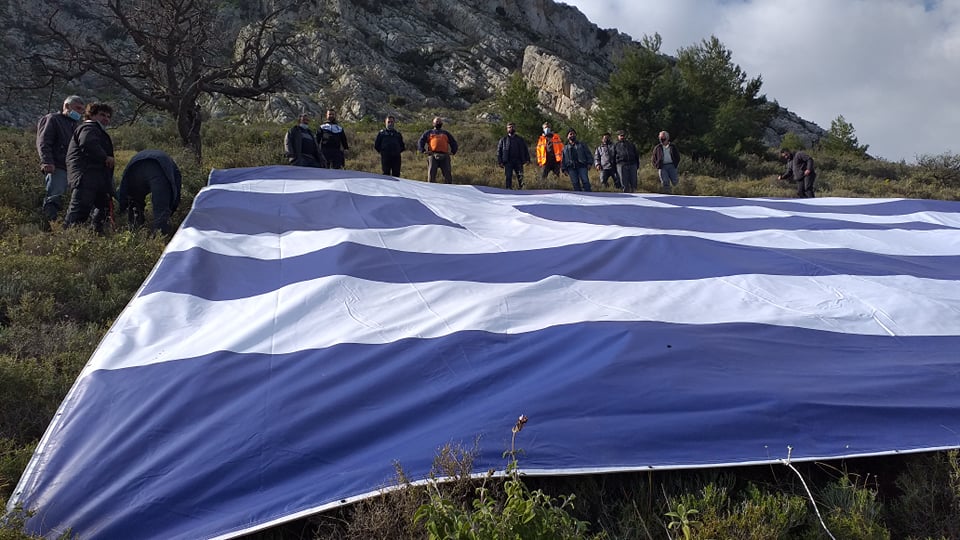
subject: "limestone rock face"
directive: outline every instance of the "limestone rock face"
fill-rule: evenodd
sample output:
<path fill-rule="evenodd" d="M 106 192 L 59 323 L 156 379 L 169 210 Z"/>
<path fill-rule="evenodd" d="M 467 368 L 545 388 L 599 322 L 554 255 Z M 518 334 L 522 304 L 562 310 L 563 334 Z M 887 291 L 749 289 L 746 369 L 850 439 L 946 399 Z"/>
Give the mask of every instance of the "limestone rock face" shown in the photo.
<path fill-rule="evenodd" d="M 495 95 L 518 70 L 535 89 L 545 110 L 562 117 L 588 113 L 595 105 L 597 92 L 626 50 L 639 46 L 630 36 L 612 29 L 600 29 L 575 8 L 549 0 L 316 0 L 301 12 L 286 14 L 300 22 L 296 53 L 282 59 L 291 80 L 286 90 L 256 102 L 236 102 L 215 98 L 203 104 L 211 115 L 286 122 L 293 120 L 302 109 L 318 115 L 326 108 L 334 108 L 347 121 L 405 111 L 428 116 L 437 110 L 462 109 Z M 824 130 L 784 110 L 767 130 L 763 141 L 775 147 L 788 130 L 811 142 L 820 138 Z M 48 97 L 38 102 L 0 105 L 0 124 L 27 126 L 52 106 Z M 13 17 L 9 8 L 0 13 L 0 17 Z"/>

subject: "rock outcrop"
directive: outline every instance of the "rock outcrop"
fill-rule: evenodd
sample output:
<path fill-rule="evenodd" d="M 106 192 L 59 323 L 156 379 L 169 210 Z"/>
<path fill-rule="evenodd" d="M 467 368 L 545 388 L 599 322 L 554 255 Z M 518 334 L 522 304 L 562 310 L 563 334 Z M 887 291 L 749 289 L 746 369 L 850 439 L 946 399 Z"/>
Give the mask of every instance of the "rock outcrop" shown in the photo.
<path fill-rule="evenodd" d="M 624 33 L 595 26 L 576 8 L 548 0 L 318 0 L 301 12 L 288 14 L 301 22 L 297 53 L 284 59 L 287 70 L 293 75 L 287 89 L 262 101 L 238 103 L 216 98 L 205 104 L 211 115 L 282 121 L 292 120 L 301 109 L 319 113 L 328 108 L 337 109 L 344 121 L 399 112 L 429 115 L 438 110 L 462 109 L 493 96 L 518 70 L 538 93 L 543 108 L 562 117 L 588 113 L 595 106 L 597 90 L 607 79 L 624 52 L 639 44 Z M 782 109 L 763 137 L 765 143 L 776 147 L 785 133 L 792 131 L 808 142 L 818 140 L 824 130 Z M 26 106 L 0 107 L 0 124 L 22 125 L 31 124 L 42 110 L 35 110 L 38 103 L 20 102 Z"/>

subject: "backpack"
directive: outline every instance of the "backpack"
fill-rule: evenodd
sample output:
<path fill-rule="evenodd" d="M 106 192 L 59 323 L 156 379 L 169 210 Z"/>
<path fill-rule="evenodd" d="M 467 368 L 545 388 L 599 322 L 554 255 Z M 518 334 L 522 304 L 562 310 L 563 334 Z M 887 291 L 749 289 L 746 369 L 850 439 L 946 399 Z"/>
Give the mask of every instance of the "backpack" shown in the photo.
<path fill-rule="evenodd" d="M 431 132 L 428 137 L 427 146 L 428 150 L 433 153 L 441 153 L 446 154 L 450 152 L 448 136 L 445 133 Z"/>

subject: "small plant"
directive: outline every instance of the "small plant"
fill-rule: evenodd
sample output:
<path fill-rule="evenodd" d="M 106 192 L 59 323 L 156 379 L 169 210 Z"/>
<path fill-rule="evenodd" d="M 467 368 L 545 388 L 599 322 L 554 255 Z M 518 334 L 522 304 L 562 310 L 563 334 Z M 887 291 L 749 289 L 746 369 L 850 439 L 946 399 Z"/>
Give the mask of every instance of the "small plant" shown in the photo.
<path fill-rule="evenodd" d="M 511 447 L 503 454 L 510 457 L 505 471 L 507 479 L 503 483 L 503 499 L 498 498 L 487 484 L 492 476 L 493 471 L 485 478 L 482 485 L 475 490 L 476 498 L 466 507 L 459 505 L 449 497 L 444 497 L 437 482 L 430 482 L 430 502 L 421 506 L 416 512 L 415 521 L 424 523 L 431 539 L 494 540 L 509 538 L 555 540 L 588 538 L 589 523 L 575 519 L 570 513 L 573 509 L 574 495 L 565 496 L 555 499 L 541 490 L 531 491 L 520 478 L 517 456 L 520 451 L 515 446 L 516 437 L 527 422 L 527 417 L 521 415 L 512 430 Z"/>
<path fill-rule="evenodd" d="M 691 540 L 693 532 L 693 528 L 701 523 L 691 518 L 700 512 L 694 508 L 688 508 L 682 503 L 678 503 L 674 510 L 666 513 L 665 516 L 670 517 L 671 521 L 668 525 L 668 530 L 679 529 L 682 531 L 685 540 Z"/>

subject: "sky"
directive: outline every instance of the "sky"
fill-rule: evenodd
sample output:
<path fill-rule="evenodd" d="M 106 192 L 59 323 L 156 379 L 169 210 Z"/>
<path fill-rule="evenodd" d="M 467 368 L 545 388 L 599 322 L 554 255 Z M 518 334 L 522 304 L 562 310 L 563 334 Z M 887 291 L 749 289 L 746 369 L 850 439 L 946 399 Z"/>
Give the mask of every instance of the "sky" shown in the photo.
<path fill-rule="evenodd" d="M 803 118 L 827 129 L 840 114 L 853 126 L 860 145 L 869 145 L 868 154 L 890 160 L 914 163 L 918 155 L 960 154 L 960 0 L 561 0 L 576 7 L 601 28 L 615 28 L 638 41 L 645 35 L 661 34 L 661 52 L 675 56 L 679 49 L 696 45 L 716 35 L 749 78 L 762 76 L 762 93 Z"/>

